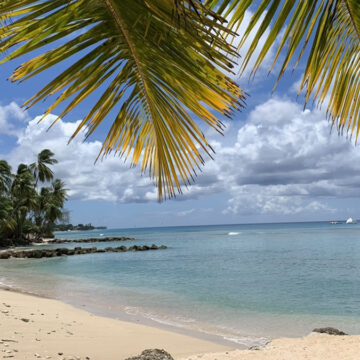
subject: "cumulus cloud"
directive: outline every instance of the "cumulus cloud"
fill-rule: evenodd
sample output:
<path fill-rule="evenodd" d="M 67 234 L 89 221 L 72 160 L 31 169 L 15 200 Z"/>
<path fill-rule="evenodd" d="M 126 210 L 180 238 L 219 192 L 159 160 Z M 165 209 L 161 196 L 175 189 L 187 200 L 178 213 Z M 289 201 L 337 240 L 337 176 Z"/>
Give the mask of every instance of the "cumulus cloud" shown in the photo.
<path fill-rule="evenodd" d="M 334 133 L 330 134 L 331 126 L 321 111 L 302 110 L 301 106 L 291 101 L 278 99 L 272 99 L 257 107 L 252 111 L 245 125 L 239 129 L 236 143 L 230 147 L 219 146 L 218 151 L 219 155 L 217 159 L 221 165 L 221 169 L 226 175 L 227 190 L 231 195 L 228 208 L 224 212 L 239 213 L 270 213 L 293 214 L 308 211 L 333 211 L 324 202 L 325 198 L 336 197 L 357 196 L 359 189 L 360 154 L 357 148 L 348 140 Z"/>
<path fill-rule="evenodd" d="M 318 201 L 305 199 L 301 196 L 296 195 L 288 196 L 275 196 L 269 192 L 272 189 L 254 188 L 248 189 L 244 188 L 233 196 L 228 202 L 228 207 L 223 210 L 223 214 L 227 214 L 231 213 L 243 215 L 269 214 L 272 215 L 292 215 L 301 213 L 316 212 L 332 212 L 336 210 Z"/>
<path fill-rule="evenodd" d="M 237 132 L 236 140 L 231 143 L 226 142 L 228 137 L 212 139 L 212 145 L 216 151 L 216 160 L 208 162 L 194 184 L 190 185 L 176 201 L 201 198 L 215 194 L 222 194 L 227 201 L 227 207 L 215 210 L 226 214 L 237 214 L 241 215 L 266 214 L 332 213 L 333 209 L 327 200 L 336 198 L 357 197 L 359 192 L 360 176 L 360 151 L 347 139 L 330 132 L 331 126 L 321 111 L 303 110 L 300 104 L 285 99 L 275 98 L 265 102 L 254 109 L 240 128 L 233 127 Z M 102 162 L 94 163 L 101 147 L 100 141 L 85 141 L 83 133 L 67 146 L 68 140 L 79 122 L 72 123 L 60 121 L 51 130 L 46 131 L 56 116 L 50 116 L 38 125 L 39 118 L 32 119 L 23 131 L 17 135 L 17 145 L 6 157 L 14 165 L 20 162 L 30 163 L 42 148 L 51 148 L 60 162 L 55 167 L 56 176 L 64 178 L 72 199 L 111 201 L 125 203 L 154 202 L 157 198 L 156 190 L 151 180 L 146 176 L 141 176 L 139 169 L 130 169 L 128 164 L 116 157 L 109 157 Z M 175 214 L 180 217 L 194 215 L 195 207 Z"/>
<path fill-rule="evenodd" d="M 30 120 L 28 116 L 14 101 L 9 104 L 4 106 L 0 106 L 0 135 L 15 136 L 15 137 L 19 135 L 26 121 Z"/>
<path fill-rule="evenodd" d="M 17 146 L 8 156 L 8 160 L 14 165 L 21 162 L 26 163 L 32 162 L 37 153 L 46 148 L 51 149 L 55 154 L 59 162 L 54 168 L 56 176 L 64 179 L 72 199 L 113 201 L 118 202 L 141 202 L 148 201 L 146 194 L 153 190 L 153 184 L 146 176 L 142 177 L 137 169 L 132 169 L 117 157 L 109 157 L 105 160 L 94 164 L 102 145 L 99 141 L 84 141 L 85 133 L 80 134 L 68 145 L 68 140 L 78 126 L 80 121 L 72 123 L 60 120 L 57 124 L 48 131 L 49 125 L 57 118 L 53 114 L 45 118 L 42 122 L 38 123 L 40 117 L 33 119 L 18 137 Z"/>

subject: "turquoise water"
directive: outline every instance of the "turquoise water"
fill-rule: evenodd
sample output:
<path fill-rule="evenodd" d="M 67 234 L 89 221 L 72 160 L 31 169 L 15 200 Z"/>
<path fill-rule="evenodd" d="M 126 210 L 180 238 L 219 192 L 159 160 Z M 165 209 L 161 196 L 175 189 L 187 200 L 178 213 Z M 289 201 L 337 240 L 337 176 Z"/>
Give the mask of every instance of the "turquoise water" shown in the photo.
<path fill-rule="evenodd" d="M 316 223 L 297 223 L 293 224 L 267 224 L 185 227 L 113 230 L 104 230 L 79 233 L 59 233 L 57 237 L 75 240 L 79 238 L 123 235 L 136 237 L 137 241 L 126 244 L 163 244 L 169 246 L 168 250 L 161 251 L 117 254 L 103 254 L 36 260 L 13 260 L 0 262 L 0 280 L 4 283 L 29 291 L 63 300 L 109 316 L 123 318 L 124 314 L 130 319 L 146 319 L 190 331 L 212 334 L 239 344 L 251 345 L 276 336 L 296 336 L 308 334 L 316 326 L 334 326 L 355 334 L 360 334 L 360 225 Z M 116 246 L 120 244 L 98 243 L 97 247 Z"/>

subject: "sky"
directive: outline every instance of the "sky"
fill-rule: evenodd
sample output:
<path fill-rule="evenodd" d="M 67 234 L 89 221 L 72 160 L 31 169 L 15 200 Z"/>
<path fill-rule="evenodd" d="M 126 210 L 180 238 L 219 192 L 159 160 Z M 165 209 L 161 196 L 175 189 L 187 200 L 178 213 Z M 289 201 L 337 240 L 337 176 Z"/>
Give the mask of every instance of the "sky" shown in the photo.
<path fill-rule="evenodd" d="M 38 120 L 49 104 L 40 104 L 25 113 L 20 106 L 57 73 L 59 68 L 50 70 L 38 78 L 18 85 L 7 81 L 12 71 L 28 58 L 0 67 L 0 159 L 6 159 L 15 169 L 17 164 L 33 162 L 38 152 L 45 148 L 51 148 L 59 162 L 54 168 L 55 175 L 65 181 L 70 196 L 66 206 L 70 213 L 72 223 L 90 223 L 116 228 L 268 222 L 309 221 L 355 218 L 360 218 L 359 194 L 360 180 L 360 151 L 351 140 L 332 131 L 324 111 L 313 107 L 304 108 L 302 99 L 296 96 L 302 73 L 303 64 L 294 72 L 287 75 L 276 91 L 272 92 L 275 79 L 273 75 L 268 76 L 267 70 L 275 54 L 270 52 L 265 64 L 253 81 L 249 82 L 247 73 L 236 80 L 249 95 L 246 110 L 235 114 L 231 121 L 226 121 L 227 126 L 224 137 L 208 129 L 207 135 L 216 152 L 213 160 L 209 159 L 194 183 L 180 195 L 173 199 L 158 204 L 156 190 L 152 181 L 137 168 L 130 169 L 129 164 L 118 158 L 112 156 L 100 162 L 94 163 L 106 133 L 106 127 L 101 127 L 97 133 L 85 142 L 83 133 L 68 145 L 69 138 L 86 112 L 86 105 L 81 106 L 48 131 L 48 127 L 57 116 L 53 114 L 39 124 Z M 250 21 L 249 12 L 244 21 Z"/>

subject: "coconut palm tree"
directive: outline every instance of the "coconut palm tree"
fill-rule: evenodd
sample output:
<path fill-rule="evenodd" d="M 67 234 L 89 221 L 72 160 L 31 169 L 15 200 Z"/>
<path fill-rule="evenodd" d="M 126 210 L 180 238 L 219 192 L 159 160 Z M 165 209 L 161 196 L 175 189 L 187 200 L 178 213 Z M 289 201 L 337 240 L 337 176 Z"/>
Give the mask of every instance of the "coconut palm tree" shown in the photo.
<path fill-rule="evenodd" d="M 11 185 L 12 177 L 11 171 L 11 167 L 6 161 L 2 160 L 0 160 L 0 196 L 5 194 L 9 189 Z"/>
<path fill-rule="evenodd" d="M 64 204 L 67 199 L 67 191 L 65 188 L 65 184 L 62 180 L 58 179 L 55 179 L 52 183 L 51 189 L 53 200 L 53 201 L 58 207 L 63 208 Z"/>
<path fill-rule="evenodd" d="M 34 212 L 34 221 L 36 228 L 37 238 L 40 239 L 44 237 L 52 236 L 52 231 L 54 226 L 57 221 L 62 219 L 63 212 L 63 208 L 67 197 L 65 186 L 63 181 L 57 179 L 52 182 L 51 187 L 42 187 L 37 197 L 36 208 Z"/>
<path fill-rule="evenodd" d="M 66 191 L 64 184 L 61 180 L 57 179 L 52 183 L 48 196 L 48 200 L 46 205 L 45 220 L 45 225 L 44 229 L 47 235 L 52 235 L 52 230 L 56 222 L 57 221 L 62 219 L 64 205 L 67 198 Z"/>
<path fill-rule="evenodd" d="M 67 196 L 64 183 L 58 179 L 52 181 L 49 187 L 37 187 L 38 183 L 47 183 L 53 179 L 53 173 L 50 166 L 57 163 L 53 153 L 49 150 L 45 149 L 40 152 L 37 157 L 37 162 L 30 165 L 23 164 L 19 164 L 16 175 L 11 173 L 11 168 L 6 161 L 0 160 L 0 246 L 7 246 L 10 244 L 25 244 L 30 240 L 39 239 L 46 235 L 51 234 L 55 222 L 61 219 L 63 213 L 63 209 Z"/>
<path fill-rule="evenodd" d="M 43 53 L 21 65 L 11 77 L 12 82 L 27 80 L 64 61 L 70 65 L 26 103 L 29 107 L 52 96 L 57 96 L 47 113 L 66 103 L 61 118 L 91 97 L 93 102 L 87 102 L 89 110 L 72 137 L 86 128 L 88 138 L 107 118 L 111 125 L 99 157 L 105 156 L 112 152 L 131 160 L 132 166 L 142 162 L 142 171 L 149 171 L 159 189 L 159 198 L 173 196 L 196 175 L 196 171 L 204 162 L 203 153 L 211 155 L 212 150 L 196 118 L 222 133 L 223 126 L 217 115 L 231 116 L 232 112 L 243 106 L 244 93 L 230 77 L 233 68 L 238 59 L 238 53 L 229 40 L 234 38 L 246 10 L 253 6 L 254 15 L 244 34 L 240 34 L 240 50 L 259 20 L 261 25 L 242 64 L 243 69 L 247 67 L 261 37 L 270 26 L 271 30 L 252 70 L 257 71 L 279 34 L 283 36 L 276 56 L 275 63 L 284 55 L 281 76 L 295 56 L 307 60 L 302 86 L 306 91 L 306 100 L 313 98 L 321 103 L 329 96 L 328 114 L 340 130 L 346 128 L 357 135 L 359 131 L 360 88 L 359 33 L 359 0 L 126 0 L 3 0 L 0 4 L 0 50 L 6 54 L 4 63 L 43 48 Z M 51 49 L 43 47 L 51 44 Z"/>
<path fill-rule="evenodd" d="M 38 154 L 37 158 L 37 162 L 35 162 L 29 165 L 29 167 L 32 172 L 35 179 L 35 186 L 37 186 L 38 182 L 48 182 L 52 180 L 54 176 L 53 172 L 49 166 L 49 165 L 53 165 L 57 163 L 57 161 L 54 157 L 54 153 L 52 152 L 48 149 L 44 149 Z"/>
<path fill-rule="evenodd" d="M 0 210 L 0 247 L 4 246 L 8 243 L 6 241 L 14 232 L 16 227 L 16 223 L 13 217 L 12 218 L 13 208 L 12 204 L 11 199 L 5 196 L 1 195 L 0 196 L 0 205 L 1 203 Z"/>
<path fill-rule="evenodd" d="M 13 236 L 14 238 L 21 241 L 25 238 L 25 228 L 29 226 L 29 214 L 34 208 L 36 204 L 36 200 L 35 181 L 34 177 L 29 167 L 24 164 L 20 164 L 17 171 L 12 184 L 11 189 L 12 209 L 13 207 L 12 216 L 16 223 L 16 227 Z"/>
<path fill-rule="evenodd" d="M 11 166 L 5 161 L 0 159 L 0 248 L 2 245 L 2 239 L 6 238 L 15 228 L 15 221 L 11 216 L 13 209 L 11 200 L 9 195 L 9 191 L 11 187 L 12 181 Z"/>

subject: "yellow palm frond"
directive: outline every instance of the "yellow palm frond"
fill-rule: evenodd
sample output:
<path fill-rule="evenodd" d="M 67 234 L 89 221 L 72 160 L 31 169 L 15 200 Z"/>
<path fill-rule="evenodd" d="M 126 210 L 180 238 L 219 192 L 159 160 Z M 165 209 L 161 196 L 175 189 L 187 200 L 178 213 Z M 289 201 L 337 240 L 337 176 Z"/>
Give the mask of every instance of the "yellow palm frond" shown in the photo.
<path fill-rule="evenodd" d="M 306 91 L 306 102 L 312 100 L 317 101 L 320 105 L 326 101 L 328 115 L 340 131 L 346 129 L 358 137 L 360 130 L 360 22 L 360 4 L 359 0 L 208 0 L 207 5 L 211 9 L 216 10 L 219 15 L 229 19 L 229 28 L 236 31 L 244 18 L 245 10 L 251 10 L 254 14 L 244 33 L 240 35 L 241 39 L 239 47 L 240 51 L 246 41 L 250 41 L 249 35 L 258 26 L 255 37 L 251 41 L 249 50 L 244 56 L 242 64 L 242 71 L 249 66 L 250 60 L 254 54 L 261 38 L 267 30 L 269 32 L 252 69 L 253 76 L 263 63 L 271 48 L 279 41 L 279 45 L 271 71 L 281 59 L 282 63 L 279 75 L 279 80 L 295 59 L 295 68 L 302 58 L 306 66 L 300 89 Z"/>
<path fill-rule="evenodd" d="M 237 53 L 220 34 L 227 31 L 218 15 L 202 5 L 200 1 L 187 0 L 3 0 L 0 4 L 0 52 L 6 55 L 1 64 L 23 56 L 50 44 L 53 48 L 25 62 L 11 77 L 11 81 L 22 81 L 30 79 L 64 61 L 72 61 L 71 65 L 25 104 L 30 107 L 50 97 L 57 96 L 46 113 L 54 112 L 61 103 L 67 105 L 59 117 L 63 117 L 91 96 L 97 98 L 73 136 L 86 127 L 88 137 L 107 119 L 110 123 L 108 135 L 104 143 L 100 156 L 107 156 L 111 151 L 130 159 L 133 166 L 142 161 L 142 171 L 148 171 L 155 180 L 159 190 L 159 198 L 171 197 L 196 174 L 195 170 L 204 163 L 203 154 L 210 154 L 212 150 L 194 116 L 221 132 L 223 125 L 213 113 L 228 115 L 233 111 L 243 106 L 244 95 L 232 79 L 225 75 L 222 70 L 230 71 Z"/>

